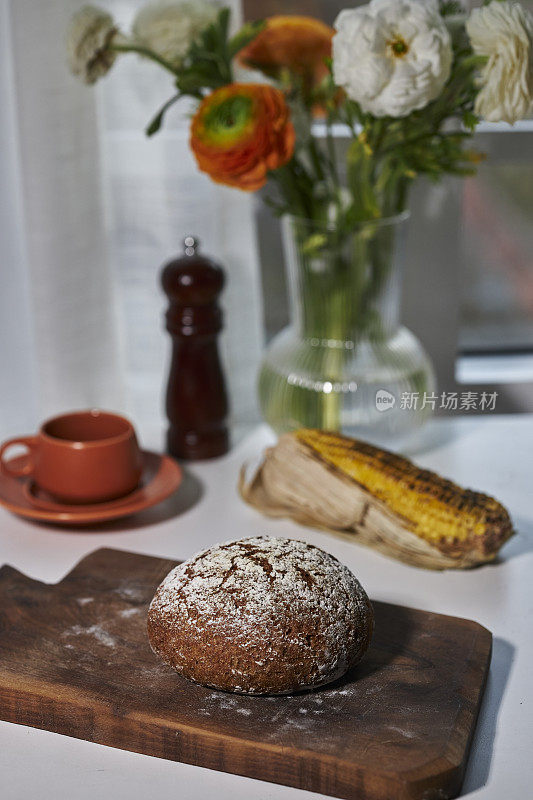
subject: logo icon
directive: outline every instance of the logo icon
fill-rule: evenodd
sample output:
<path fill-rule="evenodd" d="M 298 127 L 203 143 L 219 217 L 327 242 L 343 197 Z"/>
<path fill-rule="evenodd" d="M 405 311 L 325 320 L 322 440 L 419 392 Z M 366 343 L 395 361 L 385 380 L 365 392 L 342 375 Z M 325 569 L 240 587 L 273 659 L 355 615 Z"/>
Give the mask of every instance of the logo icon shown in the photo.
<path fill-rule="evenodd" d="M 377 411 L 383 412 L 387 411 L 393 408 L 396 402 L 395 396 L 386 390 L 380 388 L 376 393 L 375 402 Z"/>

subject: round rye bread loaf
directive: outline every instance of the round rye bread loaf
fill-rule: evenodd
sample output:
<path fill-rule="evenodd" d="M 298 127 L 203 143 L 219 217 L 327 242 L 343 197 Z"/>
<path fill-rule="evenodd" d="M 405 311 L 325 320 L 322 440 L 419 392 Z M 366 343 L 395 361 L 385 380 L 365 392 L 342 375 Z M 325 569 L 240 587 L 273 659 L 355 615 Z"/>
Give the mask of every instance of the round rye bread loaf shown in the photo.
<path fill-rule="evenodd" d="M 369 646 L 373 628 L 373 611 L 365 591 L 351 572 L 335 558 L 317 547 L 291 539 L 258 537 L 228 542 L 201 552 L 172 570 L 158 588 L 148 611 L 148 635 L 152 649 L 161 659 L 186 678 L 221 690 L 251 694 L 286 694 L 323 685 L 337 679 L 360 660 Z"/>

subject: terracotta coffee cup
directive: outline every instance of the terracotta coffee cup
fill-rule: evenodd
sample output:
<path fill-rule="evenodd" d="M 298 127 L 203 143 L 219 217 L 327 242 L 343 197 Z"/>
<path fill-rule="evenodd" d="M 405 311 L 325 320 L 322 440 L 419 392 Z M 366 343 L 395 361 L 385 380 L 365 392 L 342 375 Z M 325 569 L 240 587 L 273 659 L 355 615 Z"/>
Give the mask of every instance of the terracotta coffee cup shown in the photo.
<path fill-rule="evenodd" d="M 108 501 L 125 495 L 136 488 L 141 478 L 142 460 L 134 429 L 128 420 L 116 414 L 98 410 L 88 410 L 69 413 L 51 419 L 44 423 L 36 435 L 27 437 L 17 437 L 4 442 L 0 448 L 0 465 L 3 472 L 16 477 L 31 476 L 38 487 L 61 501 L 69 503 L 91 503 Z M 3 460 L 4 452 L 15 444 L 27 447 L 28 453 L 26 462 L 22 467 Z"/>

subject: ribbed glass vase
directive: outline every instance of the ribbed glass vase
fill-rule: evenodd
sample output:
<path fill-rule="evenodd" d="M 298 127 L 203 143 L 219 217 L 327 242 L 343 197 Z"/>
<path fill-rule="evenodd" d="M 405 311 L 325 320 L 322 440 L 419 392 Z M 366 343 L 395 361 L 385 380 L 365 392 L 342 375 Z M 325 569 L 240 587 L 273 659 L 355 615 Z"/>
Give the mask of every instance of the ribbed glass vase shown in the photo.
<path fill-rule="evenodd" d="M 301 426 L 339 431 L 384 445 L 398 442 L 421 426 L 430 413 L 430 404 L 423 407 L 423 395 L 435 389 L 434 376 L 430 361 L 416 337 L 399 323 L 400 288 L 406 229 L 409 214 L 358 224 L 347 233 L 332 225 L 289 216 L 283 219 L 284 254 L 289 281 L 292 323 L 270 343 L 263 360 L 259 378 L 259 396 L 263 417 L 278 434 Z"/>

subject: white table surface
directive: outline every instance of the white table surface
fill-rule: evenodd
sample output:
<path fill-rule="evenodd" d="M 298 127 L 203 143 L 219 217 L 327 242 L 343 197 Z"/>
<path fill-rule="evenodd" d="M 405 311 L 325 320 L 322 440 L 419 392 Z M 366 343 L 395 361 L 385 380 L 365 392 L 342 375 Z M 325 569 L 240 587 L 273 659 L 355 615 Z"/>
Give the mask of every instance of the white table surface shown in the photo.
<path fill-rule="evenodd" d="M 436 573 L 405 566 L 355 544 L 284 521 L 267 520 L 241 502 L 235 489 L 239 467 L 244 461 L 257 456 L 273 436 L 264 427 L 254 430 L 227 458 L 190 467 L 183 489 L 170 501 L 140 517 L 110 524 L 98 532 L 64 530 L 31 524 L 0 509 L 0 564 L 7 562 L 33 578 L 56 583 L 83 556 L 96 548 L 107 546 L 182 560 L 197 550 L 226 539 L 259 534 L 279 535 L 304 539 L 330 551 L 353 570 L 373 598 L 476 620 L 493 631 L 494 649 L 488 684 L 462 793 L 485 800 L 526 800 L 533 792 L 533 719 L 532 708 L 533 658 L 532 626 L 533 610 L 533 415 L 508 417 L 457 418 L 433 421 L 426 438 L 429 444 L 414 456 L 417 462 L 470 487 L 491 493 L 509 507 L 519 534 L 505 547 L 498 563 L 470 571 Z M 0 722 L 0 795 L 2 800 L 51 799 L 139 800 L 176 797 L 182 800 L 307 800 L 311 793 L 114 749 L 31 728 Z M 145 446 L 157 446 L 156 437 L 144 438 Z"/>

